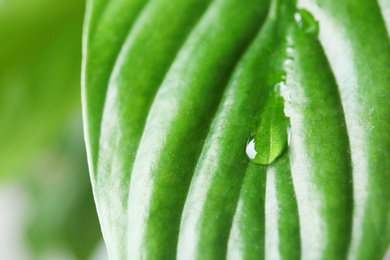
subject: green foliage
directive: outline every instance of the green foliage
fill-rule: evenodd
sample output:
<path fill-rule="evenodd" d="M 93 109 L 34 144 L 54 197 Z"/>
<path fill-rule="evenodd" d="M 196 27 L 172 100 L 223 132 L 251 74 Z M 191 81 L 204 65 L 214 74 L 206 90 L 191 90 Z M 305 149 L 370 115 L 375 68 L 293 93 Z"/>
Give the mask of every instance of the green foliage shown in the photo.
<path fill-rule="evenodd" d="M 33 1 L 2 1 L 0 11 L 0 122 L 0 178 L 7 177 L 16 172 L 31 159 L 32 155 L 48 141 L 52 139 L 63 125 L 70 113 L 77 109 L 79 102 L 79 94 L 81 47 L 81 36 L 84 5 L 82 1 L 75 0 L 69 1 L 51 1 L 47 0 Z"/>
<path fill-rule="evenodd" d="M 78 0 L 65 0 L 61 1 L 43 0 L 30 1 L 26 0 L 2 0 L 0 5 L 0 178 L 3 186 L 6 181 L 19 181 L 28 195 L 30 204 L 26 212 L 26 218 L 29 222 L 26 232 L 30 249 L 36 259 L 42 259 L 46 253 L 59 248 L 70 253 L 77 259 L 88 259 L 101 238 L 97 216 L 91 193 L 91 186 L 89 180 L 80 117 L 80 83 L 82 26 L 85 2 Z M 69 127 L 69 118 L 79 118 L 75 127 Z M 0 252 L 0 258 L 8 258 Z M 11 238 L 17 234 L 9 234 Z"/>
<path fill-rule="evenodd" d="M 301 0 L 296 3 L 291 0 L 246 0 L 190 0 L 186 1 L 166 0 L 143 1 L 139 0 L 90 0 L 84 34 L 83 99 L 84 123 L 91 176 L 103 234 L 112 259 L 223 259 L 278 259 L 382 259 L 390 241 L 390 171 L 390 87 L 390 43 L 383 16 L 389 13 L 385 2 L 358 0 Z M 253 151 L 248 155 L 248 144 Z"/>
<path fill-rule="evenodd" d="M 30 198 L 31 211 L 26 232 L 29 243 L 36 259 L 40 259 L 50 251 L 58 249 L 67 250 L 77 259 L 88 259 L 101 239 L 101 234 L 97 217 L 90 184 L 81 128 L 81 122 L 78 120 L 61 130 L 61 139 L 57 144 L 52 146 L 33 163 L 25 180 L 25 184 Z"/>

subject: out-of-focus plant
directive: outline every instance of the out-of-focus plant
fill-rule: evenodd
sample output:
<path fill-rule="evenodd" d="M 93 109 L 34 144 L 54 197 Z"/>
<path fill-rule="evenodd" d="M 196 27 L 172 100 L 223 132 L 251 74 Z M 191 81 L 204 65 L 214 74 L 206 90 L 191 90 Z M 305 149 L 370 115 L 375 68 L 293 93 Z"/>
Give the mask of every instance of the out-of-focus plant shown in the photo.
<path fill-rule="evenodd" d="M 80 96 L 81 40 L 85 1 L 75 0 L 54 1 L 50 0 L 2 0 L 0 4 L 0 182 L 16 180 L 22 183 L 30 197 L 29 213 L 26 234 L 34 257 L 40 259 L 49 252 L 61 248 L 77 259 L 88 259 L 101 237 L 88 175 L 81 124 Z M 8 258 L 0 252 L 0 259 Z M 74 118 L 78 122 L 69 124 Z"/>
<path fill-rule="evenodd" d="M 88 175 L 88 170 L 83 142 L 81 119 L 77 116 L 78 120 L 65 127 L 58 142 L 44 152 L 34 164 L 27 180 L 27 185 L 31 200 L 32 215 L 28 224 L 28 239 L 36 256 L 46 255 L 52 251 L 60 249 L 65 249 L 78 259 L 87 259 L 94 250 L 101 239 L 101 235 Z"/>
<path fill-rule="evenodd" d="M 14 173 L 29 160 L 31 154 L 46 141 L 51 140 L 65 122 L 70 111 L 78 107 L 79 99 L 79 77 L 81 53 L 81 35 L 84 6 L 83 1 L 74 0 L 66 1 L 58 1 L 40 0 L 36 1 L 16 0 L 5 0 L 0 5 L 0 144 L 0 178 Z"/>

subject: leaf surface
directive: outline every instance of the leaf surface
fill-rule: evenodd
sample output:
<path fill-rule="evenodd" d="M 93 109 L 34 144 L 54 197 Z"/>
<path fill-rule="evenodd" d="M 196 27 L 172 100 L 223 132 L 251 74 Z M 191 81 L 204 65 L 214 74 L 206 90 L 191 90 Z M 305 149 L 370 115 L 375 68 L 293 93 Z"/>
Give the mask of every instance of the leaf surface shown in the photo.
<path fill-rule="evenodd" d="M 388 115 L 390 111 L 389 40 L 383 16 L 388 12 L 374 1 L 320 1 L 308 0 L 240 1 L 236 0 L 190 1 L 155 0 L 147 2 L 133 0 L 108 2 L 91 0 L 84 35 L 83 101 L 85 132 L 92 181 L 103 232 L 111 257 L 115 259 L 172 259 L 275 259 L 334 259 L 351 257 L 355 259 L 382 258 L 389 243 L 389 202 L 390 130 Z M 248 154 L 248 146 L 252 137 L 255 142 L 251 147 L 257 157 Z"/>

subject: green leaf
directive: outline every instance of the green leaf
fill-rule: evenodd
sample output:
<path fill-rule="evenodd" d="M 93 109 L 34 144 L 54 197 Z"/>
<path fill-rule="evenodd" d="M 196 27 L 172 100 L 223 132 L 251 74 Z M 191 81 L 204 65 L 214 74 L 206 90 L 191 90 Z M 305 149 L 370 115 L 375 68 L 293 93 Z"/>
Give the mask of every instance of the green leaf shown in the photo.
<path fill-rule="evenodd" d="M 90 0 L 84 32 L 83 99 L 85 134 L 92 182 L 103 234 L 111 257 L 115 259 L 221 259 L 257 259 L 267 258 L 300 259 L 381 259 L 390 243 L 390 188 L 390 119 L 390 43 L 383 16 L 389 12 L 386 3 L 361 0 L 300 0 L 245 1 L 233 0 L 196 1 L 156 0 L 147 2 L 134 0 L 109 1 Z"/>

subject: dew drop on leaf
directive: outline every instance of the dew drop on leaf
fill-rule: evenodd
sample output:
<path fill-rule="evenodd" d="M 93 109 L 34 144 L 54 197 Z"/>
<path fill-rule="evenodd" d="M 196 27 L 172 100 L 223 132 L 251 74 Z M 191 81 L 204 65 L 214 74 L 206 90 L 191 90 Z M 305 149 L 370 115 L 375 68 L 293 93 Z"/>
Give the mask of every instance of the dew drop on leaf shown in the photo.
<path fill-rule="evenodd" d="M 311 13 L 306 10 L 302 9 L 299 9 L 294 15 L 295 22 L 297 23 L 298 27 L 298 28 L 311 35 L 318 35 L 319 28 L 318 23 L 314 18 Z"/>
<path fill-rule="evenodd" d="M 280 86 L 284 84 L 285 78 L 285 73 L 278 71 L 270 75 L 269 83 L 279 79 L 279 83 L 275 84 L 267 98 L 259 118 L 259 122 L 247 143 L 246 150 L 246 154 L 252 164 L 253 163 L 259 165 L 270 165 L 285 151 L 288 145 L 288 132 L 287 132 L 289 121 L 284 112 L 284 100 L 280 93 Z"/>

